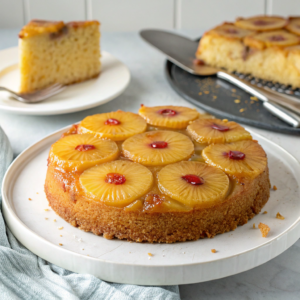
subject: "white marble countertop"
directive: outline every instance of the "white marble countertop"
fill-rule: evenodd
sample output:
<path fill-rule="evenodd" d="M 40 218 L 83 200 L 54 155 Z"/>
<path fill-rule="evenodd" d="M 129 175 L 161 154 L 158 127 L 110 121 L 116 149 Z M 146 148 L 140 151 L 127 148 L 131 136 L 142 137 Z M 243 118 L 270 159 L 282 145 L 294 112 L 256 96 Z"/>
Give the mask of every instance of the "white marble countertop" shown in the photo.
<path fill-rule="evenodd" d="M 8 136 L 12 146 L 15 156 L 29 146 L 50 133 L 65 126 L 76 122 L 91 114 L 106 112 L 118 109 L 137 112 L 140 104 L 151 105 L 171 104 L 176 105 L 183 105 L 193 107 L 174 92 L 168 84 L 164 74 L 165 57 L 144 43 L 139 37 L 137 33 L 107 33 L 102 36 L 101 43 L 102 49 L 114 55 L 122 61 L 129 67 L 131 74 L 131 83 L 122 95 L 107 104 L 91 109 L 76 113 L 53 116 L 29 116 L 12 114 L 0 111 L 0 124 Z M 263 265 L 243 273 L 214 281 L 196 284 L 180 286 L 181 298 L 186 300 L 207 299 L 287 299 L 291 300 L 300 298 L 300 240 L 282 254 L 274 259 Z M 300 137 L 252 128 L 251 129 L 276 143 L 288 151 L 300 161 Z M 0 29 L 0 50 L 17 45 L 17 36 L 18 30 L 8 30 Z M 194 39 L 202 33 L 188 31 L 184 33 Z"/>

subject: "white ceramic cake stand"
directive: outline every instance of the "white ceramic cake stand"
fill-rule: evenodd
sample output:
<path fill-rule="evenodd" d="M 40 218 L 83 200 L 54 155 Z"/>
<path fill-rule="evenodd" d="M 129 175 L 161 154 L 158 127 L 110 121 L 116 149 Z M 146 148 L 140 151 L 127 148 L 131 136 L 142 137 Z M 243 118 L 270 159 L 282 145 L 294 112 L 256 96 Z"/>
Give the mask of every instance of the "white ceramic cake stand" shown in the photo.
<path fill-rule="evenodd" d="M 112 55 L 103 51 L 101 54 L 101 73 L 99 77 L 80 83 L 69 86 L 60 93 L 42 102 L 34 104 L 28 104 L 9 99 L 6 92 L 0 92 L 0 110 L 21 114 L 36 115 L 55 115 L 75 112 L 95 107 L 112 100 L 121 94 L 129 84 L 130 80 L 130 73 L 127 67 L 120 61 Z M 19 91 L 20 77 L 18 67 L 18 47 L 0 50 L 0 85 L 15 91 Z"/>
<path fill-rule="evenodd" d="M 249 223 L 239 227 L 234 231 L 219 235 L 212 239 L 206 239 L 190 242 L 167 244 L 132 243 L 119 240 L 107 240 L 102 237 L 87 233 L 75 228 L 56 215 L 48 205 L 43 189 L 47 165 L 47 158 L 50 147 L 60 136 L 65 129 L 54 133 L 43 139 L 27 149 L 16 159 L 7 172 L 3 182 L 3 213 L 9 228 L 20 242 L 33 252 L 48 261 L 75 272 L 92 274 L 107 281 L 145 285 L 164 285 L 196 283 L 216 279 L 245 271 L 260 265 L 277 256 L 291 246 L 300 237 L 300 227 L 299 223 L 300 209 L 299 190 L 300 170 L 298 161 L 280 147 L 268 140 L 252 132 L 253 137 L 263 146 L 268 155 L 270 171 L 271 183 L 277 186 L 277 191 L 271 190 L 271 197 L 263 210 L 268 213 L 255 216 Z M 262 222 L 270 226 L 271 230 L 267 238 L 262 237 L 259 229 L 253 229 L 253 222 L 257 225 Z M 286 218 L 281 220 L 275 218 L 278 211 Z M 217 253 L 212 253 L 210 249 L 216 249 Z M 149 259 L 148 253 L 154 255 Z"/>

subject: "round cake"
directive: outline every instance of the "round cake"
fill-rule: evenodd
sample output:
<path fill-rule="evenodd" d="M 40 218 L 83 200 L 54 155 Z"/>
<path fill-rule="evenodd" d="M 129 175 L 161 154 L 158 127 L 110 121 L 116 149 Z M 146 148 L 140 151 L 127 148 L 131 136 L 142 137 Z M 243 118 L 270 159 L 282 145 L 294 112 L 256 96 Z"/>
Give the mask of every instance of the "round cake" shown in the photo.
<path fill-rule="evenodd" d="M 51 147 L 45 184 L 45 191 L 49 204 L 58 215 L 74 226 L 97 235 L 102 235 L 108 239 L 116 238 L 139 242 L 173 243 L 179 241 L 185 241 L 214 236 L 235 229 L 238 225 L 242 225 L 259 213 L 269 198 L 270 185 L 266 153 L 244 128 L 237 123 L 226 120 L 220 120 L 186 107 L 172 106 L 147 107 L 142 104 L 138 115 L 130 112 L 118 111 L 88 116 L 78 124 L 73 126 Z"/>

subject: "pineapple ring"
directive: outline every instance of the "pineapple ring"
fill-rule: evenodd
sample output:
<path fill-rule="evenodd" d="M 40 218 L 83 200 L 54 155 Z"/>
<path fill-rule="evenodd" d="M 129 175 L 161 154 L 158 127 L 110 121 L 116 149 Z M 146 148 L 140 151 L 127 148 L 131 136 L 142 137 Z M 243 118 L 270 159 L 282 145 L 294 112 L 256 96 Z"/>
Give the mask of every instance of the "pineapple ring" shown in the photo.
<path fill-rule="evenodd" d="M 180 133 L 171 131 L 150 131 L 132 137 L 126 140 L 122 145 L 123 155 L 127 158 L 131 160 L 147 166 L 160 166 L 188 159 L 194 154 L 194 145 L 190 138 Z"/>
<path fill-rule="evenodd" d="M 148 124 L 155 126 L 169 128 L 178 129 L 182 129 L 186 128 L 189 123 L 199 117 L 199 113 L 194 109 L 178 106 L 163 106 L 147 107 L 143 105 L 139 110 L 139 115 L 141 116 L 146 120 Z"/>
<path fill-rule="evenodd" d="M 222 170 L 229 175 L 237 178 L 246 177 L 254 178 L 260 174 L 266 169 L 267 163 L 267 159 L 266 154 L 261 146 L 257 142 L 251 141 L 240 141 L 235 143 L 225 144 L 214 144 L 207 147 L 203 150 L 202 155 L 206 162 L 210 165 L 218 168 Z M 229 155 L 230 151 L 245 154 L 232 160 Z"/>
<path fill-rule="evenodd" d="M 161 192 L 182 203 L 191 206 L 199 208 L 202 207 L 208 207 L 224 199 L 229 189 L 229 178 L 224 172 L 218 169 L 211 167 L 204 163 L 198 162 L 187 161 L 185 162 L 181 162 L 164 167 L 158 174 L 158 185 Z M 193 184 L 183 178 L 187 176 L 194 176 L 200 180 Z"/>
<path fill-rule="evenodd" d="M 64 137 L 52 145 L 49 156 L 51 162 L 62 168 L 67 171 L 77 171 L 81 172 L 97 164 L 113 160 L 117 158 L 119 154 L 119 150 L 117 144 L 110 140 L 103 140 L 94 136 L 90 134 L 72 134 Z"/>
<path fill-rule="evenodd" d="M 119 207 L 124 207 L 130 204 L 148 192 L 151 188 L 153 184 L 153 176 L 151 171 L 147 168 L 139 164 L 123 160 L 117 160 L 92 167 L 82 173 L 79 179 L 81 185 L 85 192 L 94 198 L 95 201 L 103 202 L 108 205 Z M 120 176 L 124 176 L 125 180 L 120 184 L 110 183 L 107 179 L 107 174 L 116 173 Z"/>
<path fill-rule="evenodd" d="M 295 45 L 299 44 L 300 40 L 300 37 L 292 33 L 288 32 L 284 30 L 276 30 L 278 31 L 265 32 L 256 34 L 251 36 L 247 36 L 244 40 L 244 44 L 249 47 L 256 48 L 261 50 L 267 47 L 277 46 L 280 47 L 286 47 Z"/>
<path fill-rule="evenodd" d="M 253 31 L 245 29 L 240 28 L 231 23 L 225 23 L 209 31 L 209 33 L 212 33 L 219 36 L 223 36 L 229 38 L 239 39 L 240 40 L 249 35 L 254 33 Z"/>
<path fill-rule="evenodd" d="M 275 30 L 283 28 L 286 24 L 287 20 L 281 17 L 269 16 L 255 16 L 257 17 L 244 18 L 240 18 L 236 20 L 235 25 L 238 27 L 245 29 L 259 31 L 268 31 Z"/>
<path fill-rule="evenodd" d="M 79 126 L 78 131 L 80 133 L 90 133 L 102 138 L 110 139 L 114 141 L 122 141 L 133 135 L 141 133 L 146 131 L 147 125 L 143 118 L 136 114 L 129 112 L 124 112 L 119 110 L 114 112 L 93 115 L 89 116 L 82 120 Z"/>
<path fill-rule="evenodd" d="M 300 17 L 290 17 L 288 23 L 285 28 L 289 31 L 295 34 L 300 35 Z"/>
<path fill-rule="evenodd" d="M 192 138 L 199 143 L 205 143 L 209 144 L 214 143 L 228 143 L 235 142 L 241 140 L 248 140 L 252 139 L 251 134 L 238 124 L 234 122 L 225 122 L 218 119 L 198 119 L 191 124 L 187 127 L 187 131 Z"/>

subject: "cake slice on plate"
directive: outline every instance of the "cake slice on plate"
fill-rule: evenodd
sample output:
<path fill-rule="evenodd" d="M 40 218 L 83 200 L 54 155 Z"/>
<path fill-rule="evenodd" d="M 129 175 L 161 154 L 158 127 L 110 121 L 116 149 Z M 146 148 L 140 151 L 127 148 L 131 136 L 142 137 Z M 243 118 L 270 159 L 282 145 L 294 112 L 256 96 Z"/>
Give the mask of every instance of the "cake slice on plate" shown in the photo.
<path fill-rule="evenodd" d="M 69 23 L 39 20 L 33 20 L 24 26 L 19 34 L 20 64 L 20 73 L 21 77 L 20 92 L 24 93 L 33 92 L 53 84 L 58 83 L 66 85 L 83 81 L 96 77 L 100 74 L 101 63 L 100 62 L 100 33 L 99 29 L 100 23 L 96 21 L 70 22 Z"/>

